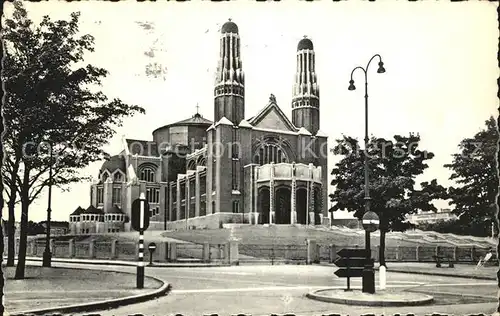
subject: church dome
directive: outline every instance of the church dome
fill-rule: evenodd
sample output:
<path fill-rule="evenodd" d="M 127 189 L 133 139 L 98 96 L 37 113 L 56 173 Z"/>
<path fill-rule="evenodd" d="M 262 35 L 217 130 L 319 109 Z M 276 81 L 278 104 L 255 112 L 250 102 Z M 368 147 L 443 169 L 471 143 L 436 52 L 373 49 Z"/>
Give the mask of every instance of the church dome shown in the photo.
<path fill-rule="evenodd" d="M 153 134 L 158 130 L 171 127 L 178 126 L 207 126 L 205 127 L 207 128 L 214 123 L 213 122 L 205 118 L 201 115 L 201 114 L 197 113 L 192 116 L 192 117 L 173 123 L 157 128 L 153 133 Z"/>
<path fill-rule="evenodd" d="M 221 29 L 221 33 L 223 34 L 226 33 L 233 33 L 238 34 L 238 28 L 236 24 L 230 20 L 228 22 L 224 23 Z"/>
<path fill-rule="evenodd" d="M 313 50 L 313 44 L 311 40 L 307 38 L 304 38 L 300 40 L 297 47 L 297 51 L 304 50 Z"/>
<path fill-rule="evenodd" d="M 120 169 L 121 171 L 126 172 L 125 161 L 123 156 L 119 155 L 115 155 L 115 156 L 110 157 L 110 159 L 104 162 L 101 168 L 101 171 L 108 170 L 112 174 L 115 170 Z"/>
<path fill-rule="evenodd" d="M 206 119 L 198 113 L 196 113 L 196 114 L 189 118 L 172 124 L 173 125 L 197 125 L 201 124 L 204 125 L 209 124 L 210 126 L 213 122 L 207 119 Z"/>

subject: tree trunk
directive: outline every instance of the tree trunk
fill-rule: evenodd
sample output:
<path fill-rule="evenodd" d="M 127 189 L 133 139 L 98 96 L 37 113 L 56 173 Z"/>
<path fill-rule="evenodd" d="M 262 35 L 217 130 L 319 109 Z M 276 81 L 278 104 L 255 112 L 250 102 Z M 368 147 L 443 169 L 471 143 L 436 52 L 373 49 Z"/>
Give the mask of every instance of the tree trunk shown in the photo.
<path fill-rule="evenodd" d="M 387 267 L 385 259 L 385 246 L 386 232 L 384 229 L 380 229 L 380 238 L 379 257 L 379 265 Z"/>
<path fill-rule="evenodd" d="M 17 188 L 15 179 L 17 175 L 19 170 L 20 161 L 17 157 L 13 164 L 11 176 L 11 182 L 9 185 L 9 189 L 10 197 L 8 203 L 8 214 L 9 214 L 7 234 L 8 240 L 8 253 L 6 266 L 13 267 L 15 258 L 15 208 L 17 193 Z"/>
<path fill-rule="evenodd" d="M 20 240 L 19 247 L 18 258 L 15 275 L 15 279 L 24 279 L 25 275 L 26 256 L 27 246 L 27 240 L 28 218 L 28 211 L 29 201 L 26 196 L 26 201 L 23 196 L 22 203 L 22 208 L 20 228 Z"/>
<path fill-rule="evenodd" d="M 7 247 L 8 253 L 7 259 L 6 266 L 12 267 L 14 266 L 15 250 L 15 201 L 16 193 L 15 195 L 15 188 L 14 191 L 11 191 L 11 195 L 13 194 L 8 203 L 8 208 L 9 218 L 7 224 L 8 229 L 7 230 L 8 243 Z"/>
<path fill-rule="evenodd" d="M 29 199 L 29 177 L 30 169 L 25 165 L 24 173 L 23 178 L 23 183 L 20 195 L 22 208 L 20 224 L 20 239 L 18 255 L 18 260 L 14 279 L 24 279 L 25 275 L 26 256 L 27 248 L 27 241 L 28 219 L 28 211 L 30 202 Z"/>
<path fill-rule="evenodd" d="M 3 300 L 4 293 L 3 288 L 4 290 L 4 282 L 5 284 L 3 270 L 2 266 L 3 262 L 4 246 L 4 238 L 3 227 L 4 226 L 0 225 L 0 255 L 1 253 L 0 260 L 0 315 L 4 315 L 4 307 L 3 303 L 4 299 Z M 2 195 L 0 195 L 0 222 L 3 214 L 4 200 Z M 1 179 L 0 180 L 0 188 L 3 193 L 3 187 Z"/>

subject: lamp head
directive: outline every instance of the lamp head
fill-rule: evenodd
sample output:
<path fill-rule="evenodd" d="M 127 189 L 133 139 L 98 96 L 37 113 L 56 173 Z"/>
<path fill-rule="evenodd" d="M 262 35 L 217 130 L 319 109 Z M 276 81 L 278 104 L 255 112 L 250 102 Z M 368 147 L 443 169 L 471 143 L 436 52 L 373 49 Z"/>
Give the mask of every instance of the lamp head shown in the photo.
<path fill-rule="evenodd" d="M 379 67 L 377 71 L 377 73 L 385 73 L 384 63 L 381 61 L 378 63 Z"/>
<path fill-rule="evenodd" d="M 354 80 L 351 79 L 349 82 L 349 85 L 348 90 L 351 91 L 355 90 L 356 88 L 354 85 Z"/>

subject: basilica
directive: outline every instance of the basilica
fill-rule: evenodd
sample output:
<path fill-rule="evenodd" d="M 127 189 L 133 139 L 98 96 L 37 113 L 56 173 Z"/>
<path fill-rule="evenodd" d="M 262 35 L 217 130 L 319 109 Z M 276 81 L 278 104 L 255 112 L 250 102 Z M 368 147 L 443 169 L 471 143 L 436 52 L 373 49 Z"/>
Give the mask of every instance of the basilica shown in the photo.
<path fill-rule="evenodd" d="M 320 131 L 319 87 L 315 70 L 315 53 L 312 41 L 305 37 L 298 42 L 296 54 L 296 71 L 291 105 L 292 119 L 288 118 L 278 105 L 275 97 L 271 95 L 266 105 L 251 118 L 245 115 L 245 77 L 242 64 L 238 26 L 230 20 L 222 26 L 220 34 L 220 50 L 213 97 L 213 122 L 198 113 L 189 118 L 157 128 L 152 133 L 152 140 L 122 139 L 123 150 L 103 163 L 96 181 L 91 185 L 90 204 L 87 208 L 78 207 L 70 216 L 70 229 L 72 234 L 109 233 L 130 230 L 131 203 L 143 193 L 149 202 L 150 229 L 161 230 L 217 228 L 228 222 L 252 225 L 274 224 L 281 225 L 329 225 L 327 206 L 328 179 L 327 160 L 327 136 Z"/>

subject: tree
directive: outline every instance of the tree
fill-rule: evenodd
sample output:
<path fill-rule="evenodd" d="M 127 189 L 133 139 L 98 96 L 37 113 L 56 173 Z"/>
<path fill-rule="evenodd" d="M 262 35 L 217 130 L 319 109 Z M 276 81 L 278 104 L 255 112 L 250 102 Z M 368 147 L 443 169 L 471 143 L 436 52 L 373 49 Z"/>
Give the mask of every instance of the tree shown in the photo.
<path fill-rule="evenodd" d="M 0 254 L 2 254 L 0 257 L 0 315 L 4 315 L 4 284 L 5 282 L 3 270 L 3 256 L 5 248 L 4 241 L 3 224 L 3 219 L 4 199 L 3 194 L 0 194 L 0 220 L 2 223 L 0 226 Z M 0 142 L 0 168 L 2 167 L 4 159 L 4 152 L 3 139 L 4 129 L 3 116 L 3 112 L 0 108 L 0 135 L 2 135 L 2 139 Z M 0 191 L 3 192 L 4 188 L 2 173 L 0 171 Z M 0 99 L 3 108 L 3 101 L 4 93 L 3 89 L 0 89 Z M 4 51 L 3 41 L 0 40 L 0 51 Z M 3 63 L 0 63 L 0 73 L 4 72 L 3 71 Z M 0 20 L 0 29 L 3 29 L 3 21 Z"/>
<path fill-rule="evenodd" d="M 15 278 L 24 278 L 26 254 L 29 206 L 49 183 L 48 172 L 50 165 L 53 170 L 52 184 L 65 189 L 69 184 L 83 180 L 78 170 L 95 161 L 100 160 L 107 154 L 101 149 L 115 133 L 115 128 L 121 125 L 124 118 L 144 111 L 142 107 L 127 105 L 117 98 L 110 100 L 99 89 L 103 78 L 108 75 L 107 70 L 90 65 L 84 65 L 84 52 L 93 52 L 94 38 L 90 35 L 78 36 L 79 13 L 72 13 L 69 21 L 61 20 L 53 21 L 46 15 L 39 25 L 34 25 L 20 2 L 14 2 L 15 10 L 11 18 L 4 19 L 6 26 L 3 33 L 6 49 L 4 61 L 4 70 L 2 74 L 7 94 L 4 103 L 4 114 L 7 132 L 4 136 L 4 145 L 9 154 L 7 158 L 11 164 L 16 158 L 21 160 L 18 173 L 7 172 L 3 173 L 7 183 L 14 182 L 21 204 L 21 220 L 19 255 Z"/>
<path fill-rule="evenodd" d="M 394 141 L 372 137 L 369 143 L 368 150 L 371 208 L 380 218 L 380 264 L 385 266 L 385 236 L 388 231 L 404 231 L 412 226 L 406 219 L 406 215 L 421 211 L 437 210 L 431 201 L 445 196 L 446 189 L 438 184 L 436 180 L 420 183 L 421 189 L 415 187 L 415 177 L 421 175 L 428 166 L 425 161 L 433 158 L 433 153 L 418 149 L 420 136 L 411 134 L 407 137 L 395 135 Z M 343 156 L 332 171 L 333 179 L 331 183 L 335 188 L 334 193 L 329 196 L 335 204 L 330 211 L 345 210 L 352 212 L 360 220 L 364 214 L 364 150 L 360 150 L 358 141 L 351 137 L 345 136 L 338 140 L 334 150 L 335 154 Z"/>
<path fill-rule="evenodd" d="M 454 154 L 452 163 L 444 165 L 453 171 L 449 180 L 454 180 L 458 186 L 450 186 L 449 193 L 450 205 L 454 205 L 454 212 L 459 218 L 459 223 L 470 227 L 477 233 L 474 235 L 485 236 L 490 235 L 492 223 L 497 225 L 496 216 L 496 197 L 499 185 L 499 180 L 497 172 L 496 157 L 498 150 L 497 144 L 499 139 L 495 118 L 491 117 L 486 121 L 486 128 L 477 133 L 471 138 L 466 138 L 459 143 L 459 153 Z"/>

